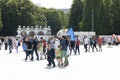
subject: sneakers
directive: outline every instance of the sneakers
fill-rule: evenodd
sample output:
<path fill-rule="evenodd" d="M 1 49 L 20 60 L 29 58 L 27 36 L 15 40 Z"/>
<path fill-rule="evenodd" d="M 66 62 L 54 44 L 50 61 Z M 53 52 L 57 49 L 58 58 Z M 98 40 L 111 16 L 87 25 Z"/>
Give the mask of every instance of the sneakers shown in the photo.
<path fill-rule="evenodd" d="M 53 68 L 56 67 L 54 64 Z"/>
<path fill-rule="evenodd" d="M 49 67 L 52 65 L 48 64 L 46 65 Z"/>
<path fill-rule="evenodd" d="M 39 61 L 39 58 L 36 58 L 37 61 Z"/>

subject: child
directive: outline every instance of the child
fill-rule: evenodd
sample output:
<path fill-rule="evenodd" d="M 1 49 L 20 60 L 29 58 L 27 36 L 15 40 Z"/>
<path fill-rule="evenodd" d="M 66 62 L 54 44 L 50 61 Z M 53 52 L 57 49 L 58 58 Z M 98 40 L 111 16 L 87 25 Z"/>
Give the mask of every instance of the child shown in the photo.
<path fill-rule="evenodd" d="M 38 44 L 38 53 L 40 53 L 40 58 L 42 61 L 43 53 L 43 44 L 41 40 Z"/>
<path fill-rule="evenodd" d="M 58 62 L 58 66 L 60 66 L 60 62 L 61 50 L 61 46 L 59 44 L 58 49 L 57 47 L 55 54 L 56 52 L 56 59 Z"/>

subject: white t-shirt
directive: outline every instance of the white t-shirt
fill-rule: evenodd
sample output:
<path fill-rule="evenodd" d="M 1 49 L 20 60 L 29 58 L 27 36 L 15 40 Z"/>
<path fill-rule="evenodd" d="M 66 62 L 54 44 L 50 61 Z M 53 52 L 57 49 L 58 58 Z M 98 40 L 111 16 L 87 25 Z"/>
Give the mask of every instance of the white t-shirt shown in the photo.
<path fill-rule="evenodd" d="M 84 44 L 88 44 L 89 43 L 89 39 L 87 38 L 84 39 Z"/>
<path fill-rule="evenodd" d="M 58 47 L 60 44 L 60 40 L 55 40 L 55 49 L 58 49 Z"/>
<path fill-rule="evenodd" d="M 113 41 L 112 40 L 111 38 L 108 38 L 108 43 Z"/>
<path fill-rule="evenodd" d="M 18 40 L 16 40 L 16 46 L 18 46 Z"/>

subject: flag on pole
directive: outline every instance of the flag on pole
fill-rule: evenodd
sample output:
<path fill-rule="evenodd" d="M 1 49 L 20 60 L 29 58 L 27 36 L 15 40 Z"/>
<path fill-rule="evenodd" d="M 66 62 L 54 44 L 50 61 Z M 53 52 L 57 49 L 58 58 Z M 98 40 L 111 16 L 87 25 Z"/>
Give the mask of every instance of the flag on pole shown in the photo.
<path fill-rule="evenodd" d="M 73 41 L 74 41 L 76 37 L 72 28 L 71 28 L 66 32 L 70 35 L 70 39 Z"/>

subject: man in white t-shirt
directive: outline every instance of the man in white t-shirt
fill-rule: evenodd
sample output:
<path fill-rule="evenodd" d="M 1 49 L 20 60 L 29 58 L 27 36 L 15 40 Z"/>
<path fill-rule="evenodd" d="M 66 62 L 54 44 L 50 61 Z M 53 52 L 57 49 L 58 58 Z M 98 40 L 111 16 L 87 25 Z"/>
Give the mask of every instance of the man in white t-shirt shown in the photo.
<path fill-rule="evenodd" d="M 85 35 L 84 42 L 85 52 L 87 52 L 88 51 L 87 46 L 89 42 L 89 40 Z"/>

